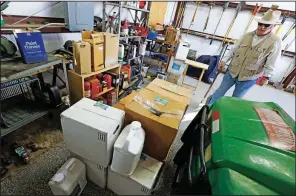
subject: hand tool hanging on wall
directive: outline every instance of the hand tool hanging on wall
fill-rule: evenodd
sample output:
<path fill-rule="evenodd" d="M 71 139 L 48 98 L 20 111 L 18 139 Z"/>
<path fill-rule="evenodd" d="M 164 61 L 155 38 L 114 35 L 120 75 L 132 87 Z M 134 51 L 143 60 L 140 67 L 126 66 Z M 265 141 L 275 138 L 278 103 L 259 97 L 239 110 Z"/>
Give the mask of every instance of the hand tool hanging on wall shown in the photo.
<path fill-rule="evenodd" d="M 214 5 L 215 4 L 211 2 L 209 3 L 210 7 L 206 21 L 204 27 L 203 31 L 205 31 L 206 27 L 207 29 L 208 20 L 209 22 L 210 13 Z"/>
<path fill-rule="evenodd" d="M 284 50 L 283 50 L 281 55 L 283 56 L 288 48 L 293 44 L 291 43 L 295 43 L 295 36 L 294 39 L 289 43 L 285 46 Z"/>
<path fill-rule="evenodd" d="M 178 23 L 176 27 L 179 28 L 181 26 L 183 19 L 185 10 L 186 2 L 182 2 L 181 12 L 180 13 L 180 17 Z"/>
<path fill-rule="evenodd" d="M 236 19 L 238 15 L 238 14 L 244 6 L 245 4 L 244 0 L 243 2 L 242 0 L 238 5 L 237 3 L 236 11 L 235 15 L 230 24 L 224 37 L 220 46 L 218 50 L 220 50 L 222 46 L 224 46 L 226 44 L 227 40 L 227 38 L 229 34 Z M 223 52 L 223 47 L 222 50 Z"/>
<path fill-rule="evenodd" d="M 280 83 L 284 83 L 283 82 L 289 74 L 292 74 L 290 73 L 294 70 L 292 69 L 288 74 L 288 72 L 290 69 L 291 65 L 294 66 L 295 66 L 295 63 L 296 57 L 295 55 L 291 62 L 286 71 L 281 81 L 280 82 Z"/>
<path fill-rule="evenodd" d="M 194 22 L 197 11 L 200 4 L 200 2 L 195 2 L 197 3 L 197 7 L 196 8 L 193 16 L 190 24 L 188 30 L 187 28 L 186 36 L 187 36 L 190 29 Z"/>
<path fill-rule="evenodd" d="M 179 27 L 178 26 L 180 22 L 180 20 L 182 16 L 184 2 L 180 2 L 180 4 L 178 5 L 180 5 L 178 10 L 176 22 L 175 27 Z"/>
<path fill-rule="evenodd" d="M 224 13 L 226 9 L 229 5 L 229 2 L 226 1 L 223 6 L 223 10 L 221 15 L 220 16 L 219 20 L 213 33 L 211 37 L 210 45 L 211 45 L 213 41 L 213 37 L 214 37 L 216 32 L 221 20 Z"/>
<path fill-rule="evenodd" d="M 263 5 L 262 3 L 259 7 L 257 2 L 255 7 L 254 7 L 252 15 L 247 26 L 245 30 L 245 34 L 246 33 L 252 22 L 257 14 L 260 10 Z"/>
<path fill-rule="evenodd" d="M 292 31 L 294 28 L 295 30 L 296 24 L 294 23 L 289 29 L 285 35 L 283 36 L 282 41 L 284 41 Z"/>
<path fill-rule="evenodd" d="M 277 35 L 280 31 L 285 21 L 289 14 L 289 12 L 288 12 L 284 14 L 280 25 L 278 27 L 275 33 Z"/>
<path fill-rule="evenodd" d="M 284 89 L 288 87 L 294 79 L 296 75 L 296 67 L 293 68 L 293 69 L 283 81 L 283 83 L 282 81 L 283 87 Z"/>

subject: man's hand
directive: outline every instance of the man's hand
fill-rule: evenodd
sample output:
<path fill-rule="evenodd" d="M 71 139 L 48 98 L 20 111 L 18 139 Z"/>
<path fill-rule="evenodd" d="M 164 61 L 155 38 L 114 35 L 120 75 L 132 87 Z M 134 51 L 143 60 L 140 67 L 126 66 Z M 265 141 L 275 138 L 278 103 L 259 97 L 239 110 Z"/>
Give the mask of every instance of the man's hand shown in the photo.
<path fill-rule="evenodd" d="M 224 66 L 225 66 L 225 62 L 221 61 L 219 64 L 218 69 L 219 70 L 221 71 Z"/>
<path fill-rule="evenodd" d="M 268 84 L 269 79 L 265 77 L 263 77 L 260 81 L 259 85 L 262 86 Z"/>

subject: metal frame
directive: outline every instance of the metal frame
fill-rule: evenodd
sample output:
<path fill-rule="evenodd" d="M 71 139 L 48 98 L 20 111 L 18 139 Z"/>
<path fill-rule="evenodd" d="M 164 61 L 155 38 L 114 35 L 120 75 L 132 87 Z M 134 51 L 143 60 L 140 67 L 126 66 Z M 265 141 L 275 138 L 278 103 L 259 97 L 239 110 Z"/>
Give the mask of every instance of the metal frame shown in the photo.
<path fill-rule="evenodd" d="M 109 2 L 104 1 L 103 4 L 103 23 L 102 21 L 103 27 L 103 28 L 104 33 L 107 29 L 106 19 L 108 19 L 109 14 L 112 12 L 115 7 L 119 7 L 118 13 L 116 17 L 117 18 L 118 16 L 118 31 L 117 29 L 119 39 L 121 40 L 126 39 L 126 40 L 130 38 L 147 38 L 147 36 L 134 36 L 120 37 L 121 21 L 121 13 L 123 9 L 124 8 L 128 10 L 134 22 L 134 24 L 139 23 L 139 25 L 143 26 L 147 28 L 148 28 L 149 24 L 149 16 L 152 2 L 148 1 L 147 0 L 148 5 L 147 6 L 147 10 L 129 6 L 125 5 L 123 5 L 123 2 L 118 3 L 120 4 Z M 106 5 L 110 5 L 113 6 L 113 7 L 109 13 L 107 15 L 106 10 Z M 139 56 L 135 58 L 141 58 L 141 69 L 142 71 L 142 66 L 144 59 L 144 57 L 143 56 Z M 133 17 L 131 10 L 134 10 L 135 12 L 135 17 Z M 136 59 L 134 58 L 132 59 L 127 59 L 127 63 L 130 63 L 131 60 Z M 141 16 L 139 19 L 138 14 L 140 12 L 142 12 Z M 134 75 L 133 78 L 135 77 Z"/>
<path fill-rule="evenodd" d="M 138 23 L 143 26 L 148 27 L 149 23 L 149 15 L 151 6 L 151 2 L 148 1 L 147 10 L 129 6 L 125 5 L 123 5 L 123 2 L 118 3 L 120 4 L 108 2 L 104 1 L 103 4 L 103 23 L 102 21 L 103 27 L 103 31 L 105 32 L 107 28 L 107 25 L 105 21 L 106 21 L 110 13 L 110 12 L 112 12 L 115 7 L 119 7 L 118 14 L 116 15 L 116 19 L 118 19 L 118 31 L 117 31 L 120 38 L 121 39 L 125 39 L 120 37 L 120 32 L 121 24 L 120 20 L 121 16 L 121 13 L 123 9 L 124 8 L 128 10 L 135 24 Z M 109 12 L 109 13 L 106 13 L 106 5 L 109 5 L 114 7 Z M 130 38 L 141 37 L 143 36 L 128 36 L 124 38 Z M 130 10 L 134 10 L 135 12 L 135 16 L 134 18 Z M 140 18 L 138 16 L 138 12 L 142 12 L 142 14 Z"/>
<path fill-rule="evenodd" d="M 67 73 L 66 64 L 64 60 L 63 59 L 59 59 L 51 62 L 46 62 L 43 64 L 20 72 L 9 76 L 5 77 L 5 80 L 1 81 L 1 83 L 5 83 L 10 81 L 28 76 L 36 74 L 36 72 L 40 72 L 39 71 L 52 66 L 62 63 L 64 75 L 65 79 L 66 87 L 68 94 L 70 93 L 69 90 L 68 78 Z M 50 110 L 44 110 L 46 111 L 42 111 L 38 112 L 31 116 L 27 119 L 11 127 L 3 129 L 2 127 L 1 132 L 1 137 L 10 133 L 35 120 L 47 114 Z"/>

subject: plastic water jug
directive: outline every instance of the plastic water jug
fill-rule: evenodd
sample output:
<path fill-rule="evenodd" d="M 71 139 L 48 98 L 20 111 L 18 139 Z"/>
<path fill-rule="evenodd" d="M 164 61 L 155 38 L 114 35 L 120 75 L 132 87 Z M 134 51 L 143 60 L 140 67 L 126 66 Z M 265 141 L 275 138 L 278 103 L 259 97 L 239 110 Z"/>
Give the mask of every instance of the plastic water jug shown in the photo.
<path fill-rule="evenodd" d="M 71 158 L 67 160 L 67 161 L 57 172 L 51 179 L 49 182 L 49 185 L 54 195 L 80 195 L 84 188 L 87 182 L 86 179 L 86 169 L 84 163 L 83 163 L 79 160 L 75 158 Z"/>
<path fill-rule="evenodd" d="M 117 139 L 114 145 L 113 160 L 112 159 L 111 169 L 116 172 L 121 174 L 127 176 L 131 175 L 134 171 L 139 161 L 141 153 L 143 148 L 145 137 L 145 132 L 141 126 L 141 122 L 135 121 L 128 125 L 126 126 Z"/>
<path fill-rule="evenodd" d="M 119 44 L 118 58 L 118 61 L 123 61 L 124 55 L 124 45 L 123 44 Z"/>

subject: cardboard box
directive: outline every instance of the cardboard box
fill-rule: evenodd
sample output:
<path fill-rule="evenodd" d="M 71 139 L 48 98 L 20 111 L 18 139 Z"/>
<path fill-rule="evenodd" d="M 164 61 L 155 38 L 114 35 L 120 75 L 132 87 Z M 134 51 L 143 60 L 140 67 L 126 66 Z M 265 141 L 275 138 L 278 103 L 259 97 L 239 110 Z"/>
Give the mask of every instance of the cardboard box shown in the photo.
<path fill-rule="evenodd" d="M 63 112 L 61 115 L 61 121 L 66 148 L 70 151 L 94 163 L 96 163 L 104 167 L 107 167 L 111 161 L 113 150 L 113 146 L 120 132 L 124 122 L 125 113 L 121 110 L 112 107 L 92 100 L 87 98 L 82 98 L 82 99 Z"/>
<path fill-rule="evenodd" d="M 91 44 L 91 61 L 92 71 L 98 71 L 104 68 L 104 33 L 100 33 L 91 31 L 82 31 L 82 40 Z"/>
<path fill-rule="evenodd" d="M 180 60 L 181 60 L 185 61 L 187 58 L 188 53 L 190 48 L 190 44 L 189 42 L 185 42 L 181 40 L 179 44 L 178 45 L 177 51 L 175 57 L 175 59 Z"/>
<path fill-rule="evenodd" d="M 108 67 L 116 65 L 118 62 L 118 57 L 119 43 L 119 39 L 118 35 L 113 34 L 109 33 L 104 33 L 105 40 L 104 44 L 105 48 L 105 67 Z"/>
<path fill-rule="evenodd" d="M 89 31 L 82 31 L 82 39 L 92 39 L 92 35 L 98 35 L 96 38 L 96 42 L 99 43 L 104 43 L 104 34 L 103 32 Z"/>
<path fill-rule="evenodd" d="M 133 91 L 133 92 L 120 100 L 114 107 L 121 110 L 125 111 L 125 105 L 126 105 L 131 102 L 132 102 L 133 98 L 137 95 L 137 92 Z"/>
<path fill-rule="evenodd" d="M 107 184 L 107 167 L 104 167 L 96 163 L 94 163 L 70 151 L 70 156 L 78 159 L 85 164 L 86 170 L 86 175 L 88 179 L 97 185 L 102 188 L 105 188 Z"/>
<path fill-rule="evenodd" d="M 179 84 L 179 80 L 181 76 L 182 78 L 182 75 L 180 75 L 172 73 L 168 73 L 167 81 L 174 84 Z"/>
<path fill-rule="evenodd" d="M 187 107 L 187 104 L 175 100 L 167 97 L 155 92 L 151 91 L 147 89 L 143 89 L 138 93 L 133 98 L 129 97 L 125 101 L 124 105 L 124 109 L 126 113 L 125 124 L 129 124 L 133 121 L 137 121 L 141 122 L 142 126 L 146 133 L 144 146 L 144 150 L 143 152 L 156 159 L 160 161 L 165 161 L 171 145 L 174 140 L 177 133 L 182 118 L 184 114 Z M 146 106 L 151 105 L 155 109 L 164 113 L 159 116 L 155 115 L 152 111 L 150 107 Z"/>
<path fill-rule="evenodd" d="M 176 43 L 178 40 L 180 36 L 180 29 L 169 29 L 166 31 L 165 42 L 167 44 L 172 44 L 172 45 Z"/>
<path fill-rule="evenodd" d="M 154 59 L 148 56 L 144 56 L 144 58 L 143 62 L 148 65 L 158 66 L 163 67 L 164 66 L 164 62 L 160 60 Z"/>
<path fill-rule="evenodd" d="M 139 162 L 135 170 L 132 175 L 128 177 L 122 175 L 112 170 L 109 166 L 108 171 L 108 180 L 107 187 L 115 193 L 119 195 L 150 195 L 156 183 L 162 167 L 162 163 L 144 154 L 142 154 Z"/>
<path fill-rule="evenodd" d="M 188 89 L 178 85 L 177 85 L 157 78 L 153 80 L 146 88 L 150 90 L 160 94 L 163 96 L 168 97 L 174 100 L 178 101 L 182 103 L 186 103 L 188 107 L 189 106 L 192 94 L 193 93 L 192 90 Z"/>
<path fill-rule="evenodd" d="M 89 43 L 88 42 L 81 41 L 77 42 L 74 42 L 73 45 L 74 66 L 74 68 L 75 72 L 81 75 L 83 74 L 87 74 L 91 73 L 91 47 Z"/>

